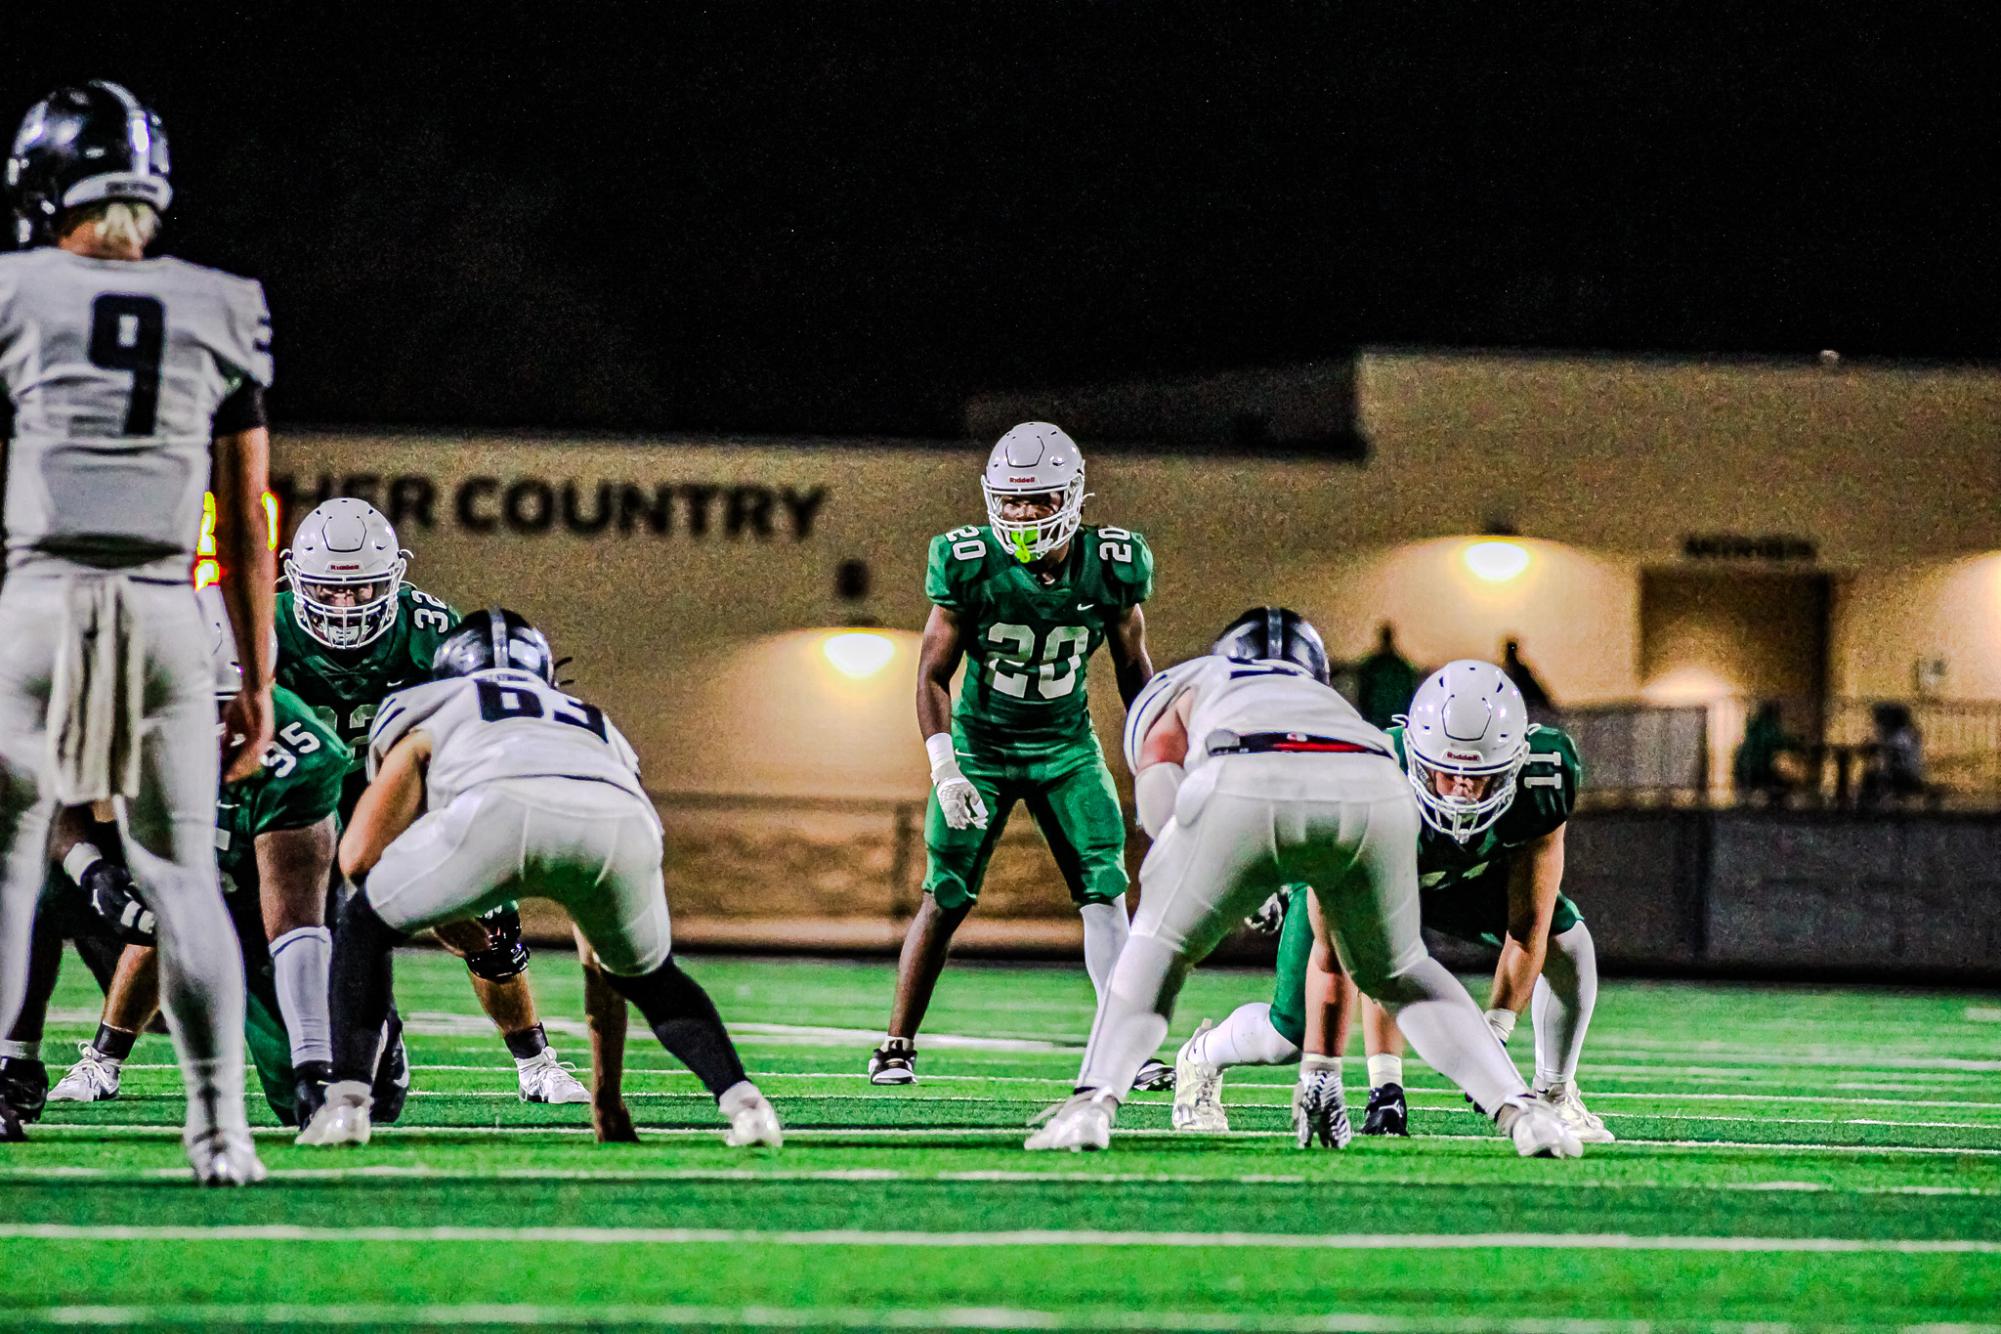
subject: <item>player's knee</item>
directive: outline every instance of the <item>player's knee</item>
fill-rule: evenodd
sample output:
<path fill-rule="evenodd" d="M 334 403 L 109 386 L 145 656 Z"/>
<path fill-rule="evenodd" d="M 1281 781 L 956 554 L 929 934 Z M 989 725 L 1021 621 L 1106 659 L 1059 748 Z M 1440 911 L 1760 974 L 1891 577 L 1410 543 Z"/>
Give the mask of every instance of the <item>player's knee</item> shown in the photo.
<path fill-rule="evenodd" d="M 964 878 L 956 874 L 948 873 L 939 877 L 931 884 L 926 886 L 925 893 L 938 912 L 950 918 L 963 917 L 977 902 L 977 893 Z"/>

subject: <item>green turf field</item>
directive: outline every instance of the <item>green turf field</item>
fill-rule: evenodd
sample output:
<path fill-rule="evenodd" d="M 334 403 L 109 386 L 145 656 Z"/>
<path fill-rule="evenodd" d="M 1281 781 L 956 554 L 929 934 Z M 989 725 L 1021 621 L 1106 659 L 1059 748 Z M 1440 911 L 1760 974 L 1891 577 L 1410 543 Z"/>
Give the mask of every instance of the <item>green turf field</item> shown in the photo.
<path fill-rule="evenodd" d="M 1584 1092 L 1622 1141 L 1575 1162 L 1524 1161 L 1412 1058 L 1414 1139 L 1300 1153 L 1284 1134 L 1290 1070 L 1235 1071 L 1226 1089 L 1235 1133 L 1203 1138 L 1168 1132 L 1165 1095 L 1139 1095 L 1123 1112 L 1112 1152 L 1088 1156 L 1022 1154 L 1023 1122 L 1066 1092 L 1091 1015 L 1081 970 L 954 965 L 941 986 L 915 1089 L 871 1089 L 859 1075 L 890 996 L 887 964 L 695 959 L 789 1131 L 782 1153 L 729 1151 L 696 1083 L 636 1030 L 628 1086 L 643 1145 L 594 1146 L 586 1108 L 530 1108 L 516 1101 L 511 1062 L 476 1010 L 459 964 L 433 953 L 398 960 L 417 1089 L 405 1119 L 364 1150 L 299 1150 L 275 1127 L 259 1136 L 272 1181 L 253 1191 L 201 1194 L 187 1184 L 175 1132 L 181 1111 L 166 1039 L 143 1040 L 116 1103 L 52 1107 L 30 1142 L 0 1154 L 0 1330 L 46 1326 L 543 1327 L 637 1328 L 1520 1331 L 1935 1327 L 2001 1329 L 2001 1000 L 1982 995 L 1617 982 L 1606 986 L 1587 1055 Z M 584 1057 L 576 967 L 552 949 L 532 972 L 559 1050 Z M 1200 972 L 1184 994 L 1174 1038 L 1265 988 L 1254 973 Z M 59 1076 L 68 1041 L 88 1036 L 97 996 L 72 962 L 45 1053 Z M 1350 1102 L 1360 1105 L 1363 1070 L 1349 1062 Z"/>

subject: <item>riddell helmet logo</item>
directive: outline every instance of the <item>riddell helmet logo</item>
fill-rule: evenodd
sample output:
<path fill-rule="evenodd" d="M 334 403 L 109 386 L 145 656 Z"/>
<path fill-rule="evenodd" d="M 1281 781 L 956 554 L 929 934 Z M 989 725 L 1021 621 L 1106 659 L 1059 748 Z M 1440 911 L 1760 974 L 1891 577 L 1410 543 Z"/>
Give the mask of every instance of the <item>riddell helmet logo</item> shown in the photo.
<path fill-rule="evenodd" d="M 1468 752 L 1462 752 L 1449 750 L 1445 753 L 1445 758 L 1453 761 L 1479 763 L 1484 757 L 1476 753 Z"/>
<path fill-rule="evenodd" d="M 1036 478 L 1031 476 L 1027 477 L 1011 477 L 1008 479 L 1011 483 L 1020 484 L 1032 483 L 1036 481 Z"/>

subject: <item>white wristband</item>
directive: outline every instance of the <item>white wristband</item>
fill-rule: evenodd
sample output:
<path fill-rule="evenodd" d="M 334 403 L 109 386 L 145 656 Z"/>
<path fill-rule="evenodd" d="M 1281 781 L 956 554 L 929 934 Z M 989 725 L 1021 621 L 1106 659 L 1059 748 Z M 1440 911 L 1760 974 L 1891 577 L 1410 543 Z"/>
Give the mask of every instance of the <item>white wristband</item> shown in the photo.
<path fill-rule="evenodd" d="M 929 760 L 934 782 L 938 771 L 943 767 L 949 765 L 957 768 L 953 738 L 950 733 L 937 733 L 927 737 L 924 744 Z"/>
<path fill-rule="evenodd" d="M 1502 1044 L 1506 1044 L 1516 1026 L 1519 1017 L 1514 1011 L 1503 1008 L 1496 1008 L 1485 1011 L 1484 1018 Z"/>
<path fill-rule="evenodd" d="M 62 859 L 62 869 L 80 888 L 87 871 L 99 861 L 104 860 L 104 853 L 89 841 L 78 841 Z"/>

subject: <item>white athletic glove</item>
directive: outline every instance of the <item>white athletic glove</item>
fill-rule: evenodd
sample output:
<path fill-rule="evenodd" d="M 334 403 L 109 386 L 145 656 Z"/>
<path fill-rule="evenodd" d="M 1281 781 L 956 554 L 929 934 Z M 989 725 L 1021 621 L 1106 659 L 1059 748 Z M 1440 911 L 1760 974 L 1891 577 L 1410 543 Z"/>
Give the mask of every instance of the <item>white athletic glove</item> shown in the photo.
<path fill-rule="evenodd" d="M 940 733 L 928 737 L 925 744 L 931 763 L 931 776 L 943 817 L 950 829 L 961 830 L 971 827 L 986 828 L 989 816 L 983 798 L 957 765 L 950 734 Z"/>

